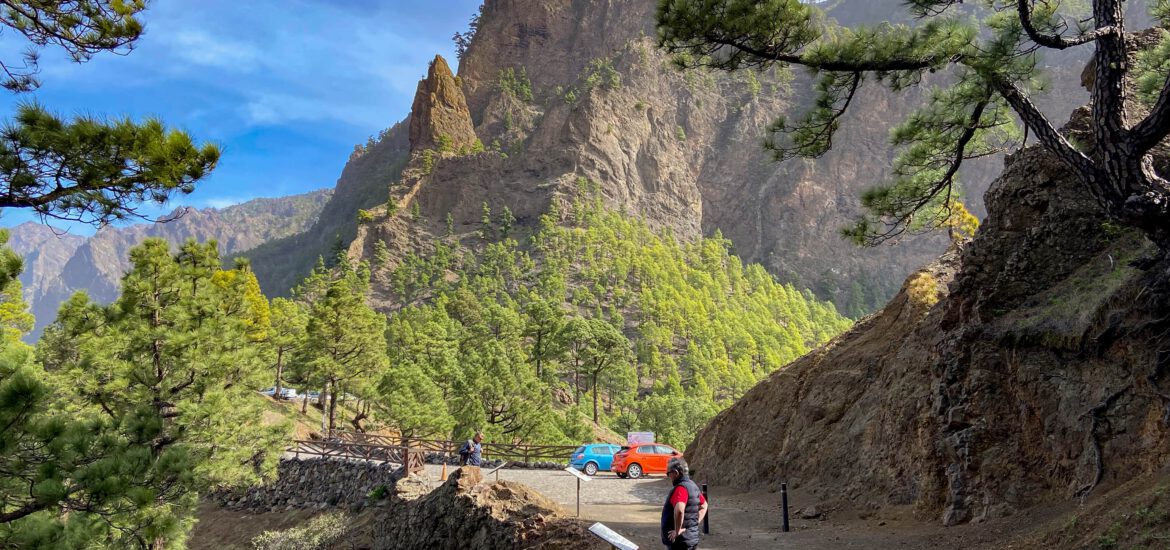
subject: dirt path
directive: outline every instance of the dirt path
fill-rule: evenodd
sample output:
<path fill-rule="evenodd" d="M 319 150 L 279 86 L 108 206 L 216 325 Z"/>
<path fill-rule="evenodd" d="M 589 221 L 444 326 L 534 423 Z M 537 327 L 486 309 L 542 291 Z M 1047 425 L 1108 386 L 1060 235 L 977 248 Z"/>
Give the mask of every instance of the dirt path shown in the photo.
<path fill-rule="evenodd" d="M 1061 528 L 1079 509 L 1073 503 L 1027 511 L 1013 517 L 949 528 L 913 518 L 908 508 L 893 508 L 871 513 L 829 508 L 796 490 L 790 495 L 791 532 L 781 532 L 780 495 L 769 491 L 740 492 L 714 487 L 710 488 L 711 534 L 704 536 L 701 548 L 713 550 L 743 550 L 797 548 L 802 550 L 873 549 L 923 550 L 944 549 L 1043 548 L 1034 542 L 1036 534 Z M 662 501 L 669 488 L 669 481 L 660 476 L 637 480 L 620 479 L 610 474 L 602 474 L 581 485 L 581 519 L 587 523 L 602 522 L 645 549 L 659 549 L 658 526 Z M 246 514 L 216 508 L 205 503 L 200 509 L 200 520 L 192 536 L 190 548 L 228 549 L 249 547 L 248 541 L 263 530 L 287 528 L 303 522 L 317 513 L 308 511 L 280 513 Z M 576 478 L 566 472 L 553 470 L 501 470 L 498 478 L 522 482 L 562 505 L 571 517 L 576 514 Z M 798 512 L 814 504 L 822 514 L 819 519 L 803 519 Z M 367 510 L 354 519 L 356 523 L 368 525 L 377 511 Z M 438 486 L 441 468 L 428 466 L 428 472 Z M 365 540 L 353 540 L 349 548 L 364 548 Z"/>

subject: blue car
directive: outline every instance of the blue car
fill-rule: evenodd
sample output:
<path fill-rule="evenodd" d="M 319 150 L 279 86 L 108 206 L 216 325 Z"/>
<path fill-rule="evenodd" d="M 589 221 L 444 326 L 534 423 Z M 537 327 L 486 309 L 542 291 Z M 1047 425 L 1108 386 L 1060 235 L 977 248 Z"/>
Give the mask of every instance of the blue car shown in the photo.
<path fill-rule="evenodd" d="M 619 450 L 621 446 L 610 444 L 588 444 L 579 447 L 575 450 L 570 458 L 570 465 L 576 469 L 581 470 L 588 475 L 593 476 L 599 471 L 610 471 L 614 454 Z"/>

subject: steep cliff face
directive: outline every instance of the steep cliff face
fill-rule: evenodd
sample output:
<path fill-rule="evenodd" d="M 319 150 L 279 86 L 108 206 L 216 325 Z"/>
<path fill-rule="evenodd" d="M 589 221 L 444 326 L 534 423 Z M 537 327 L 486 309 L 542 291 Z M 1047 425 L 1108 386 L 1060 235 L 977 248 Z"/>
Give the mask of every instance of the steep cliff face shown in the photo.
<path fill-rule="evenodd" d="M 915 107 L 913 95 L 895 95 L 877 87 L 864 88 L 858 108 L 847 115 L 833 151 L 818 159 L 775 164 L 760 144 L 768 122 L 805 106 L 813 98 L 792 91 L 809 89 L 805 76 L 779 71 L 734 74 L 675 71 L 654 45 L 654 3 L 634 0 L 486 0 L 476 35 L 459 64 L 458 78 L 449 78 L 444 60 L 437 60 L 419 86 L 414 115 L 399 124 L 384 141 L 350 160 L 318 225 L 303 234 L 270 244 L 250 253 L 267 294 L 286 293 L 320 257 L 348 247 L 355 258 L 371 258 L 374 241 L 384 240 L 396 258 L 410 251 L 426 251 L 450 213 L 456 234 L 470 235 L 485 201 L 497 212 L 508 205 L 522 225 L 533 220 L 581 176 L 598 183 L 609 206 L 634 213 L 684 239 L 721 230 L 744 260 L 762 263 L 782 279 L 832 300 L 847 314 L 860 315 L 885 303 L 908 273 L 937 256 L 948 244 L 940 237 L 908 238 L 897 246 L 861 250 L 840 239 L 838 231 L 859 212 L 861 192 L 889 176 L 888 128 Z M 831 16 L 846 24 L 875 23 L 906 12 L 899 0 L 843 0 L 825 4 Z M 983 213 L 981 195 L 1001 166 L 998 158 L 972 163 L 963 173 L 972 211 Z M 1061 119 L 1084 100 L 1084 91 L 1058 77 L 1052 93 L 1039 100 L 1053 119 Z M 1078 50 L 1050 60 L 1051 65 L 1080 67 L 1085 52 Z M 374 223 L 358 228 L 357 208 L 380 211 Z M 398 205 L 395 216 L 386 217 L 387 192 Z M 473 154 L 476 138 L 488 151 Z M 464 100 L 452 91 L 451 83 L 461 86 Z M 439 135 L 460 145 L 439 144 Z"/>
<path fill-rule="evenodd" d="M 1165 343 L 1170 302 L 1166 260 L 1148 260 L 1154 249 L 1142 236 L 1102 223 L 1102 213 L 1064 166 L 1042 149 L 1030 148 L 1008 157 L 1005 171 L 987 194 L 989 217 L 973 242 L 909 279 L 900 294 L 887 307 L 823 349 L 774 374 L 704 428 L 686 453 L 697 469 L 714 482 L 745 486 L 789 481 L 829 501 L 846 501 L 855 506 L 909 505 L 948 524 L 1005 515 L 1028 505 L 1098 492 L 1163 467 L 1170 458 Z"/>
<path fill-rule="evenodd" d="M 30 310 L 38 321 L 35 333 L 39 334 L 40 329 L 43 325 L 41 320 L 55 318 L 58 305 L 68 298 L 73 291 L 61 282 L 61 277 L 66 265 L 76 252 L 86 241 L 84 237 L 58 232 L 47 226 L 31 222 L 26 222 L 10 230 L 11 238 L 9 243 L 13 250 L 24 259 L 24 269 L 19 278 L 22 284 L 25 299 L 29 304 Z"/>
<path fill-rule="evenodd" d="M 532 222 L 552 203 L 569 196 L 578 177 L 596 182 L 609 207 L 633 213 L 685 240 L 720 230 L 745 260 L 762 263 L 783 279 L 836 301 L 847 313 L 859 314 L 885 302 L 909 270 L 930 260 L 945 247 L 945 240 L 935 237 L 909 239 L 896 248 L 861 250 L 843 241 L 837 231 L 859 211 L 861 190 L 881 181 L 888 168 L 887 128 L 898 113 L 909 112 L 909 101 L 872 88 L 865 91 L 863 109 L 849 115 L 838 149 L 818 160 L 775 164 L 760 143 L 769 123 L 807 98 L 793 97 L 791 75 L 783 71 L 731 75 L 698 71 L 678 73 L 653 41 L 653 2 L 566 0 L 553 1 L 499 0 L 486 2 L 478 32 L 460 66 L 460 77 L 477 136 L 489 151 L 470 155 L 433 155 L 433 167 L 416 163 L 392 192 L 402 202 L 396 215 L 361 228 L 350 250 L 355 257 L 371 258 L 374 241 L 386 242 L 394 256 L 427 249 L 429 241 L 445 232 L 444 221 L 450 213 L 457 233 L 471 238 L 485 201 L 497 213 L 506 205 L 522 225 Z M 424 105 L 411 118 L 412 134 L 439 133 L 432 105 Z M 417 207 L 421 220 L 406 214 Z"/>
<path fill-rule="evenodd" d="M 409 122 L 403 121 L 392 126 L 381 140 L 369 148 L 354 153 L 346 164 L 330 198 L 324 204 L 318 217 L 309 227 L 299 232 L 264 243 L 239 255 L 250 259 L 263 291 L 269 296 L 285 296 L 313 267 L 318 258 L 332 257 L 353 241 L 357 231 L 356 215 L 359 209 L 368 209 L 386 202 L 389 190 L 398 183 L 410 155 Z"/>
<path fill-rule="evenodd" d="M 171 214 L 167 222 L 103 228 L 89 239 L 72 235 L 55 235 L 52 229 L 36 224 L 23 224 L 13 229 L 11 243 L 15 251 L 25 257 L 26 265 L 21 277 L 26 297 L 37 320 L 36 328 L 27 338 L 35 340 L 45 325 L 55 320 L 58 306 L 77 290 L 86 290 L 93 299 L 103 303 L 113 301 L 118 295 L 122 276 L 129 269 L 129 250 L 147 238 L 160 237 L 177 244 L 191 238 L 201 241 L 216 240 L 225 257 L 276 239 L 302 232 L 314 222 L 332 191 L 323 190 L 307 194 L 276 199 L 259 199 L 222 209 L 204 209 L 184 208 Z"/>

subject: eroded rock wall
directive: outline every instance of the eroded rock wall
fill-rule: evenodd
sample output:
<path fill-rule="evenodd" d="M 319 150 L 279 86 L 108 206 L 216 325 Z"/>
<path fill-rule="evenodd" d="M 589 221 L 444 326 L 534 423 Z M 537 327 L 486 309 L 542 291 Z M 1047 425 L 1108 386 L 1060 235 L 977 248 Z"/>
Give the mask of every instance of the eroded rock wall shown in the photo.
<path fill-rule="evenodd" d="M 306 459 L 282 459 L 278 466 L 276 479 L 265 485 L 253 487 L 240 491 L 219 492 L 211 495 L 211 500 L 226 508 L 256 512 L 335 507 L 360 507 L 376 501 L 379 495 L 389 495 L 402 477 L 401 469 L 385 463 L 319 458 Z"/>
<path fill-rule="evenodd" d="M 912 276 L 892 303 L 832 343 L 771 376 L 705 427 L 686 451 L 694 466 L 713 482 L 749 487 L 788 481 L 825 499 L 859 506 L 914 505 L 924 515 L 950 524 L 1009 514 L 1038 503 L 1078 497 L 1149 473 L 1170 461 L 1170 384 L 1164 375 L 1170 366 L 1168 265 L 1142 236 L 1110 224 L 1070 172 L 1046 151 L 1033 147 L 1008 157 L 1005 170 L 986 196 L 990 214 L 977 237 L 959 253 L 946 255 L 923 275 Z M 927 283 L 935 284 L 942 299 L 922 299 Z"/>

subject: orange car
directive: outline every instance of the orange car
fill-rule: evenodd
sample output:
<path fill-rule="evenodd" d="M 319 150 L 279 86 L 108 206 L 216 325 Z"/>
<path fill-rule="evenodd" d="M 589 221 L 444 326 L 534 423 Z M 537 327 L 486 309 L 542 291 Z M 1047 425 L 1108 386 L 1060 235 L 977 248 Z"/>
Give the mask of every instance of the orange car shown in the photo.
<path fill-rule="evenodd" d="M 656 443 L 654 444 L 638 444 L 631 447 L 625 446 L 613 457 L 612 469 L 619 477 L 636 479 L 648 474 L 665 474 L 669 460 L 674 457 L 682 457 L 682 453 L 670 446 Z"/>

